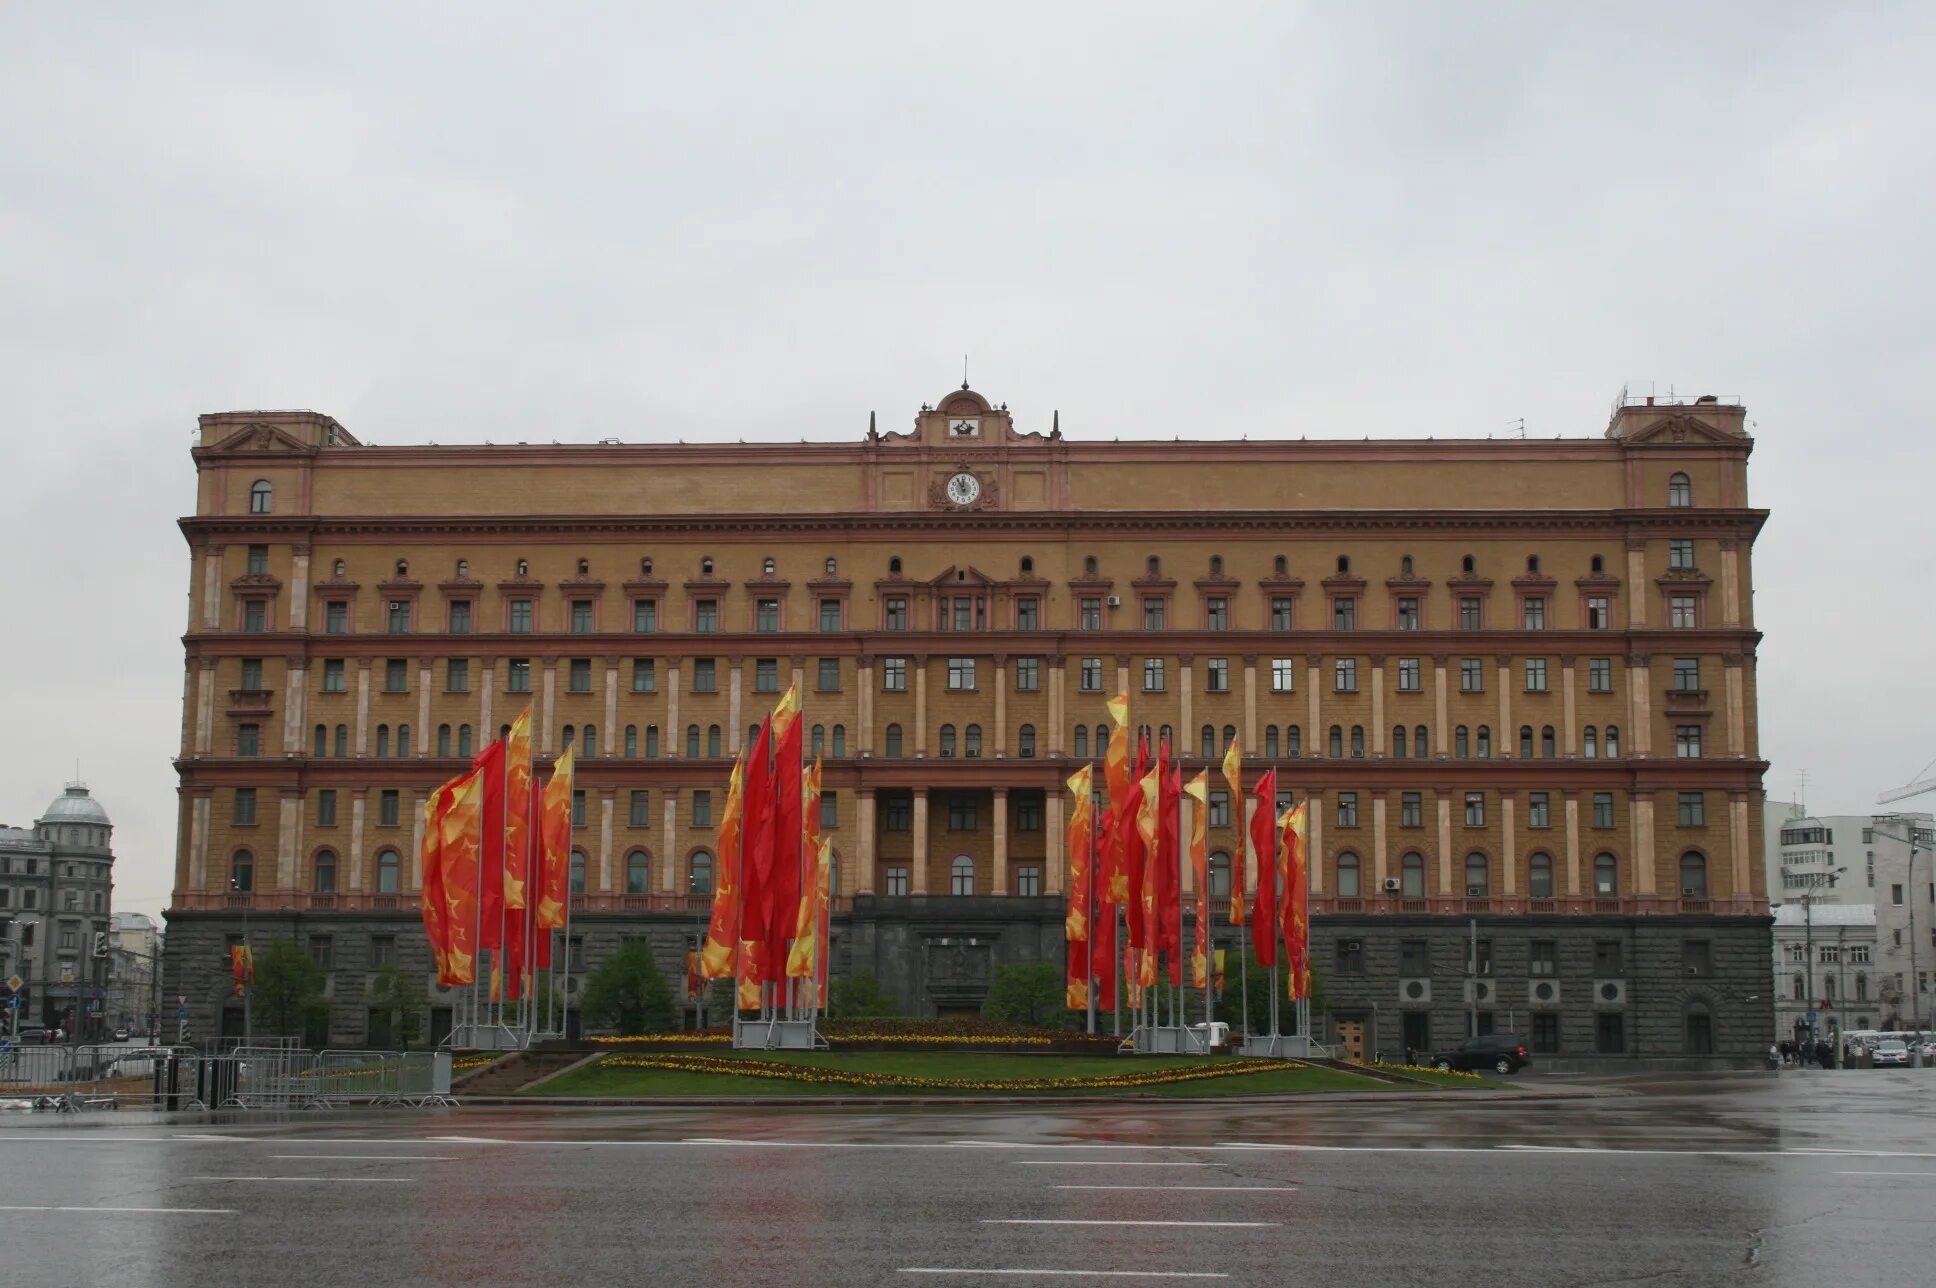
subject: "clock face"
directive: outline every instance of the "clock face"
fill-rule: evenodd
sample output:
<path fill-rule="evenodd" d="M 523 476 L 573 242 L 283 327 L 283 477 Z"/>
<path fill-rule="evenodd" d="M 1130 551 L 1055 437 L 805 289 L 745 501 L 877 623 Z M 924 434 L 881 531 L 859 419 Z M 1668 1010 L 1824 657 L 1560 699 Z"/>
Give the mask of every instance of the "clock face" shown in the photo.
<path fill-rule="evenodd" d="M 946 493 L 950 501 L 958 505 L 967 505 L 972 503 L 981 495 L 981 483 L 973 473 L 963 471 L 954 475 L 947 482 Z"/>

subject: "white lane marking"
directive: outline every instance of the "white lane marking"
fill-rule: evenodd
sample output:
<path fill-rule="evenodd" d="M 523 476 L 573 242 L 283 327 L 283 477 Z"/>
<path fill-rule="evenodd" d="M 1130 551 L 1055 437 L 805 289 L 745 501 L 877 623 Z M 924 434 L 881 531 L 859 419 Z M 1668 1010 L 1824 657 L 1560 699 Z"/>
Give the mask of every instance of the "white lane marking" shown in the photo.
<path fill-rule="evenodd" d="M 1043 1226 L 1171 1227 L 1252 1228 L 1264 1228 L 1280 1226 L 1280 1222 L 1262 1221 L 1171 1220 L 1087 1219 L 983 1219 L 981 1223 L 992 1224 Z"/>
<path fill-rule="evenodd" d="M 1010 1276 L 1125 1277 L 1163 1279 L 1229 1279 L 1229 1274 L 1210 1272 L 1014 1268 L 900 1268 L 899 1273 L 935 1275 Z"/>
<path fill-rule="evenodd" d="M 51 1206 L 29 1205 L 0 1205 L 0 1211 L 28 1212 L 103 1213 L 126 1214 L 132 1213 L 155 1214 L 186 1214 L 233 1215 L 238 1210 L 230 1209 L 177 1208 L 113 1206 Z"/>
<path fill-rule="evenodd" d="M 1150 1167 L 1222 1167 L 1228 1165 L 1221 1163 L 1182 1160 L 1174 1161 L 1067 1160 L 1051 1159 L 1047 1160 L 1015 1160 L 1013 1165 L 1052 1166 Z"/>
<path fill-rule="evenodd" d="M 387 1154 L 383 1155 L 355 1154 L 292 1154 L 267 1156 L 272 1160 L 285 1161 L 334 1161 L 338 1160 L 361 1161 L 454 1161 L 456 1156 Z"/>
<path fill-rule="evenodd" d="M 1050 1188 L 1061 1190 L 1096 1191 L 1183 1191 L 1206 1192 L 1295 1192 L 1294 1184 L 1246 1186 L 1240 1185 L 1105 1185 L 1059 1184 Z"/>
<path fill-rule="evenodd" d="M 1876 1176 L 1906 1178 L 1914 1178 L 1936 1180 L 1936 1172 L 1899 1172 L 1877 1171 L 1836 1171 L 1836 1175 L 1871 1176 Z"/>
<path fill-rule="evenodd" d="M 323 1183 L 416 1183 L 415 1178 L 377 1177 L 322 1177 L 257 1175 L 237 1176 L 197 1175 L 185 1179 L 197 1181 L 226 1182 L 300 1182 Z"/>

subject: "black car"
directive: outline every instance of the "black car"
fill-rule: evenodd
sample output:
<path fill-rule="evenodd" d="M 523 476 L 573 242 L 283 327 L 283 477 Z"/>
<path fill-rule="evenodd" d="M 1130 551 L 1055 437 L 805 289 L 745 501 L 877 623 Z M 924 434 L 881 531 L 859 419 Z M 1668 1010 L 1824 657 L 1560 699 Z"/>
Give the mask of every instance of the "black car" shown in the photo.
<path fill-rule="evenodd" d="M 1469 1039 L 1452 1052 L 1436 1054 L 1431 1062 L 1436 1069 L 1472 1071 L 1488 1070 L 1501 1074 L 1515 1073 L 1530 1063 L 1530 1051 L 1525 1039 L 1517 1036 L 1494 1034 Z"/>

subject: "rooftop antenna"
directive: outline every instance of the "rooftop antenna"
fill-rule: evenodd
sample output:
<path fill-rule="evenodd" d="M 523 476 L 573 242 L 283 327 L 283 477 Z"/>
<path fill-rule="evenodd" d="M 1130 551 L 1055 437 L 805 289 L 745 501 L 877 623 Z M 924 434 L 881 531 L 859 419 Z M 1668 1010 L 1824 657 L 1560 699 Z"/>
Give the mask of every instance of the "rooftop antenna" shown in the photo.
<path fill-rule="evenodd" d="M 1806 817 L 1806 788 L 1808 772 L 1805 768 L 1797 771 L 1796 790 L 1796 804 L 1802 811 L 1802 816 Z"/>
<path fill-rule="evenodd" d="M 969 390 L 970 386 L 968 378 L 968 354 L 964 352 L 963 365 L 963 380 L 961 386 L 961 390 Z"/>

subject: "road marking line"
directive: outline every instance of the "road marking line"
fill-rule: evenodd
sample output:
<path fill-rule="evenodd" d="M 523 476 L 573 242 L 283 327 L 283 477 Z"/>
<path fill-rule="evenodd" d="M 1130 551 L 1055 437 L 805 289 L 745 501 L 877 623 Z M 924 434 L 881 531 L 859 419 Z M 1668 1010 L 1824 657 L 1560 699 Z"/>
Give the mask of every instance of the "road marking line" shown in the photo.
<path fill-rule="evenodd" d="M 1936 1180 L 1936 1172 L 1896 1172 L 1874 1171 L 1836 1171 L 1836 1175 L 1876 1176 L 1929 1179 Z"/>
<path fill-rule="evenodd" d="M 1047 1160 L 1014 1160 L 1014 1165 L 1055 1166 L 1151 1167 L 1222 1167 L 1228 1165 L 1220 1163 L 1181 1160 L 1169 1161 L 1070 1160 L 1051 1159 Z"/>
<path fill-rule="evenodd" d="M 232 1182 L 305 1182 L 328 1183 L 416 1183 L 415 1178 L 373 1177 L 322 1177 L 257 1175 L 234 1176 L 198 1175 L 185 1178 L 197 1181 Z"/>
<path fill-rule="evenodd" d="M 1183 1191 L 1206 1192 L 1295 1192 L 1295 1184 L 1250 1186 L 1236 1185 L 1223 1186 L 1207 1185 L 1105 1185 L 1059 1184 L 1051 1187 L 1060 1190 L 1097 1191 Z"/>
<path fill-rule="evenodd" d="M 456 1156 L 414 1155 L 393 1155 L 305 1154 L 303 1155 L 276 1155 L 268 1156 L 271 1160 L 288 1161 L 304 1160 L 313 1161 L 317 1160 L 330 1161 L 342 1160 L 359 1161 L 454 1161 Z"/>
<path fill-rule="evenodd" d="M 158 1214 L 189 1214 L 234 1215 L 237 1210 L 230 1209 L 176 1208 L 112 1206 L 51 1206 L 29 1205 L 0 1205 L 0 1211 L 85 1213 L 89 1212 L 123 1214 L 135 1213 Z"/>
<path fill-rule="evenodd" d="M 992 1268 L 900 1268 L 899 1273 L 935 1275 L 1011 1276 L 1126 1277 L 1169 1279 L 1229 1279 L 1229 1274 L 1214 1272 L 1153 1271 L 1068 1269 Z"/>
<path fill-rule="evenodd" d="M 1279 1227 L 1280 1222 L 1266 1221 L 1168 1220 L 1090 1219 L 982 1219 L 982 1224 L 1097 1226 L 1251 1228 Z"/>

